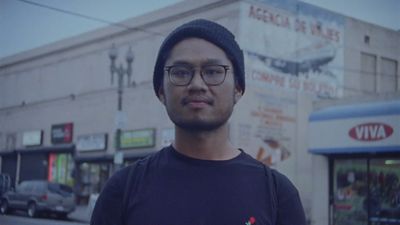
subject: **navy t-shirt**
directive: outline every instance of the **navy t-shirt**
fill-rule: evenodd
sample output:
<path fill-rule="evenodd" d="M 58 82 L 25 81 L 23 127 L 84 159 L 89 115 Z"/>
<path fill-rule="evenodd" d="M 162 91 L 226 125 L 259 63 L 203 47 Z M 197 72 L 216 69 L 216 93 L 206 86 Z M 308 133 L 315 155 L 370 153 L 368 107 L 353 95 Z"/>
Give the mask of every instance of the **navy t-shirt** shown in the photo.
<path fill-rule="evenodd" d="M 265 166 L 242 151 L 238 156 L 230 160 L 215 161 L 194 159 L 181 154 L 170 146 L 115 173 L 106 184 L 96 203 L 91 220 L 91 225 L 210 225 L 271 225 L 275 224 L 286 225 L 305 225 L 304 211 L 299 198 L 298 192 L 291 182 L 282 174 Z"/>

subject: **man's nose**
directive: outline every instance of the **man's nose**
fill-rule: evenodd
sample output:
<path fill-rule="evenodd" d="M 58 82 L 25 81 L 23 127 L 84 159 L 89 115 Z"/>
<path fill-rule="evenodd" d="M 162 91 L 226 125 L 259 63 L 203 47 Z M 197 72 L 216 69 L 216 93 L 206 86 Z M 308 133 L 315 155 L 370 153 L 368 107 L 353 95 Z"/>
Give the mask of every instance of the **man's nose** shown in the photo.
<path fill-rule="evenodd" d="M 189 86 L 189 89 L 204 89 L 208 87 L 206 83 L 204 81 L 201 75 L 201 74 L 200 70 L 195 70 L 193 76 L 192 80 L 191 81 L 188 86 Z"/>

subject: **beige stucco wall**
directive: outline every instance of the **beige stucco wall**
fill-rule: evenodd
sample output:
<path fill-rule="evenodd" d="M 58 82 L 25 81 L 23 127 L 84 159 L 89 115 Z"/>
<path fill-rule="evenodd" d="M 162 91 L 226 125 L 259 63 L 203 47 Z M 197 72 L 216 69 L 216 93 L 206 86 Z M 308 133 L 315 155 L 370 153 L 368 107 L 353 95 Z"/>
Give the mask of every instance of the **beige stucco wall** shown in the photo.
<path fill-rule="evenodd" d="M 116 79 L 111 86 L 110 79 L 108 52 L 113 42 L 119 49 L 119 65 L 130 45 L 133 50 L 135 58 L 133 65 L 133 78 L 136 86 L 124 88 L 123 109 L 127 116 L 126 129 L 156 128 L 156 144 L 155 148 L 129 150 L 125 152 L 150 152 L 161 148 L 161 130 L 173 127 L 162 105 L 154 95 L 152 84 L 152 72 L 157 51 L 165 35 L 178 25 L 195 18 L 206 18 L 214 20 L 226 26 L 237 35 L 241 32 L 240 21 L 242 3 L 251 1 L 223 1 L 215 0 L 199 1 L 191 0 L 129 20 L 122 22 L 136 29 L 129 31 L 111 26 L 0 60 L 0 150 L 6 150 L 6 135 L 16 134 L 16 148 L 22 148 L 22 132 L 33 130 L 44 130 L 44 146 L 50 146 L 50 125 L 67 122 L 74 122 L 74 141 L 78 135 L 98 133 L 108 133 L 108 147 L 105 152 L 83 153 L 78 154 L 91 156 L 107 154 L 112 155 L 115 151 L 113 147 L 113 134 L 115 130 L 115 117 L 117 109 L 117 98 Z M 308 116 L 313 110 L 313 102 L 321 100 L 307 94 L 276 89 L 263 89 L 249 85 L 245 95 L 238 104 L 230 122 L 232 142 L 256 158 L 258 147 L 253 148 L 240 138 L 243 127 L 248 119 L 249 108 L 257 104 L 254 93 L 261 93 L 267 99 L 274 98 L 283 113 L 292 119 L 284 127 L 289 139 L 285 143 L 290 150 L 290 157 L 274 167 L 288 176 L 298 188 L 308 217 L 312 224 L 328 224 L 328 163 L 326 157 L 309 155 L 307 142 Z M 344 42 L 344 98 L 357 96 L 363 97 L 360 84 L 361 77 L 347 71 L 360 70 L 360 52 L 367 52 L 400 61 L 400 33 L 352 19 L 346 19 Z M 369 35 L 371 39 L 370 45 L 364 45 L 364 35 Z"/>

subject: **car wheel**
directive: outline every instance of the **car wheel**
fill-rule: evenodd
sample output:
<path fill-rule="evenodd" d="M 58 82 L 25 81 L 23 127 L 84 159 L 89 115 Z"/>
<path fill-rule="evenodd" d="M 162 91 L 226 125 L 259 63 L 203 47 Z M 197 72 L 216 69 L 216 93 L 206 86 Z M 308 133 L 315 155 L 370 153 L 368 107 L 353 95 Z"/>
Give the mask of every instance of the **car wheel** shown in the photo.
<path fill-rule="evenodd" d="M 6 214 L 9 210 L 8 204 L 7 200 L 3 200 L 1 201 L 0 210 L 1 214 Z"/>
<path fill-rule="evenodd" d="M 32 202 L 33 203 L 29 203 L 28 206 L 27 212 L 29 217 L 36 217 L 37 213 L 37 209 L 36 204 Z"/>
<path fill-rule="evenodd" d="M 57 216 L 58 218 L 63 220 L 67 219 L 67 215 L 69 214 L 65 213 L 58 213 Z"/>

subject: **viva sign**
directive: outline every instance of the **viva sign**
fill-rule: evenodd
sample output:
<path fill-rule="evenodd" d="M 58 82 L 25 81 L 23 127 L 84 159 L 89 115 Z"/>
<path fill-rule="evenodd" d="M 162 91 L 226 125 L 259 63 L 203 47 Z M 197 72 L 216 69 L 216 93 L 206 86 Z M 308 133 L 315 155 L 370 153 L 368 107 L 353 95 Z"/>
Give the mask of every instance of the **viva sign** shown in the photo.
<path fill-rule="evenodd" d="M 354 127 L 349 130 L 349 136 L 354 139 L 360 141 L 377 141 L 385 139 L 389 137 L 393 134 L 393 128 L 390 126 L 386 124 L 382 123 L 363 123 L 365 124 L 361 124 Z"/>

